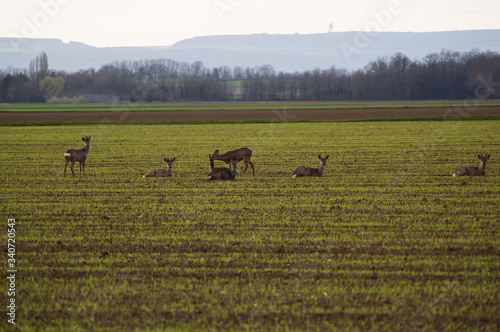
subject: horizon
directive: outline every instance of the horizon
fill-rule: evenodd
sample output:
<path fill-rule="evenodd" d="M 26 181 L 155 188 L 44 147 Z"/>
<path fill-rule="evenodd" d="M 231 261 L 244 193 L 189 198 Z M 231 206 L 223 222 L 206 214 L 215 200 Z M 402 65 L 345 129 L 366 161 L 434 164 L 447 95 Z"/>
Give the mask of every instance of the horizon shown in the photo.
<path fill-rule="evenodd" d="M 302 36 L 335 34 L 348 33 L 366 33 L 366 31 L 360 30 L 351 30 L 349 31 L 339 31 L 311 33 L 268 33 L 264 32 L 260 33 L 236 34 L 203 35 L 199 35 L 176 41 L 169 45 L 138 45 L 116 46 L 97 46 L 76 40 L 65 40 L 55 37 L 37 37 L 33 38 L 17 37 L 6 37 L 0 36 L 0 39 L 43 40 L 55 40 L 60 41 L 64 44 L 77 43 L 96 48 L 124 48 L 131 47 L 129 48 L 166 47 L 171 47 L 180 42 L 196 38 L 225 37 L 234 37 L 257 36 L 267 35 L 272 36 L 293 36 L 298 35 Z M 500 30 L 500 28 L 495 29 L 476 29 L 454 30 L 430 31 L 382 31 L 376 33 L 402 33 L 421 34 L 444 33 L 475 31 L 491 31 Z"/>
<path fill-rule="evenodd" d="M 258 33 L 243 35 L 229 35 L 199 36 L 180 41 L 173 45 L 162 45 L 101 47 L 89 45 L 79 41 L 66 41 L 56 38 L 17 39 L 0 38 L 0 69 L 12 68 L 17 69 L 27 68 L 30 62 L 41 52 L 46 52 L 50 60 L 50 67 L 55 70 L 74 72 L 82 69 L 95 68 L 118 61 L 136 61 L 160 59 L 167 59 L 182 63 L 202 62 L 204 66 L 211 68 L 224 66 L 229 67 L 255 67 L 269 65 L 279 71 L 289 72 L 309 70 L 316 68 L 329 68 L 333 65 L 348 70 L 357 70 L 380 57 L 385 57 L 401 53 L 412 59 L 422 59 L 428 55 L 445 50 L 463 52 L 474 50 L 500 52 L 498 41 L 500 34 L 500 29 L 464 30 L 433 32 L 385 32 L 377 34 L 356 31 L 312 34 L 280 34 Z"/>
<path fill-rule="evenodd" d="M 158 0 L 146 0 L 139 4 L 135 2 L 111 0 L 106 2 L 91 0 L 84 2 L 72 0 L 27 0 L 22 3 L 10 1 L 3 5 L 3 16 L 0 22 L 0 37 L 9 38 L 59 39 L 65 42 L 73 41 L 96 47 L 122 47 L 172 45 L 180 41 L 196 37 L 225 35 L 278 34 L 318 34 L 332 32 L 349 32 L 364 31 L 369 33 L 384 32 L 410 32 L 417 33 L 474 30 L 500 30 L 500 3 L 495 0 L 483 0 L 479 6 L 463 0 L 443 0 L 438 3 L 428 0 L 413 2 L 406 0 L 385 0 L 381 1 L 353 0 L 348 3 L 332 3 L 322 0 L 265 1 L 261 0 L 195 0 L 188 2 L 165 3 Z"/>

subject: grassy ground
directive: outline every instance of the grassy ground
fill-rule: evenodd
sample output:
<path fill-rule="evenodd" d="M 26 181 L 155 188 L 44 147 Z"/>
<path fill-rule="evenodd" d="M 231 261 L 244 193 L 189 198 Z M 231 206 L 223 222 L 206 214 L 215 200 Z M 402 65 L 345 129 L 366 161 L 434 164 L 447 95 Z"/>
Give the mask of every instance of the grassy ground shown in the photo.
<path fill-rule="evenodd" d="M 427 101 L 365 102 L 240 102 L 224 102 L 174 103 L 131 103 L 101 104 L 12 104 L 0 105 L 0 113 L 19 112 L 87 112 L 132 111 L 153 111 L 157 112 L 172 111 L 200 111 L 223 110 L 267 110 L 271 108 L 301 110 L 330 109 L 362 109 L 385 108 L 438 108 L 471 106 L 490 107 L 500 106 L 500 100 L 474 100 L 474 103 L 465 103 L 462 101 L 444 101 Z"/>
<path fill-rule="evenodd" d="M 16 330 L 175 330 L 249 329 L 254 330 L 468 330 L 497 331 L 500 326 L 500 216 L 499 121 L 460 121 L 452 122 L 296 123 L 193 125 L 160 125 L 5 127 L 1 129 L 0 178 L 2 185 L 0 211 L 7 228 L 7 219 L 15 217 L 17 242 Z M 234 182 L 207 183 L 208 155 L 216 149 L 223 151 L 244 146 L 253 149 L 257 175 L 239 174 Z M 83 147 L 81 136 L 92 135 L 86 178 L 63 177 L 65 150 Z M 485 151 L 492 153 L 484 177 L 451 178 L 456 166 L 478 166 L 477 153 Z M 290 178 L 296 166 L 318 167 L 317 154 L 330 155 L 323 178 Z M 142 179 L 147 170 L 163 167 L 163 157 L 176 157 L 172 179 Z M 0 297 L 4 305 L 8 300 L 5 290 Z M 0 242 L 7 245 L 5 232 Z M 7 325 L 5 314 L 0 325 Z"/>

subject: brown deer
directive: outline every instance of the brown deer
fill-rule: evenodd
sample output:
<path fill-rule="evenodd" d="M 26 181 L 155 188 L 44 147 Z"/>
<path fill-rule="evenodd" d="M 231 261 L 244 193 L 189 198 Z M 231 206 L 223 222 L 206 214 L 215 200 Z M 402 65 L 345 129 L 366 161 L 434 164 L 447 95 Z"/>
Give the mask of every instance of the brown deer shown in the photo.
<path fill-rule="evenodd" d="M 490 154 L 479 154 L 477 158 L 481 161 L 479 167 L 470 167 L 472 166 L 461 167 L 457 168 L 453 174 L 454 178 L 456 176 L 484 176 L 485 174 L 485 169 L 487 160 L 490 158 Z"/>
<path fill-rule="evenodd" d="M 319 168 L 309 168 L 302 166 L 298 167 L 294 172 L 292 176 L 292 178 L 300 177 L 315 176 L 322 176 L 323 173 L 326 165 L 326 161 L 329 157 L 328 155 L 324 158 L 321 157 L 321 155 L 318 155 L 319 160 L 320 158 L 320 163 Z"/>
<path fill-rule="evenodd" d="M 248 168 L 249 163 L 252 169 L 253 175 L 255 175 L 254 165 L 251 160 L 253 153 L 251 149 L 245 148 L 240 148 L 240 149 L 229 151 L 219 156 L 219 150 L 216 150 L 213 155 L 210 156 L 210 161 L 219 160 L 223 161 L 227 164 L 229 164 L 231 160 L 235 160 L 238 162 L 243 160 L 245 164 L 245 168 L 243 171 L 244 174 Z"/>
<path fill-rule="evenodd" d="M 209 154 L 210 162 L 210 172 L 208 175 L 206 179 L 207 181 L 216 180 L 234 180 L 236 176 L 237 172 L 237 165 L 238 161 L 234 160 L 230 160 L 230 169 L 221 167 L 222 168 L 214 168 L 214 162 L 215 161 L 211 160 L 211 156 Z"/>
<path fill-rule="evenodd" d="M 81 150 L 75 150 L 71 149 L 66 151 L 64 155 L 66 162 L 64 170 L 64 177 L 65 175 L 67 166 L 70 161 L 71 163 L 71 169 L 73 176 L 76 176 L 73 169 L 76 161 L 80 162 L 79 163 L 80 169 L 80 178 L 82 175 L 82 169 L 85 176 L 85 163 L 89 150 L 91 136 L 86 136 L 82 138 L 83 143 L 84 141 L 85 147 Z"/>
<path fill-rule="evenodd" d="M 167 168 L 166 170 L 162 169 L 157 169 L 149 171 L 143 176 L 143 178 L 154 177 L 171 177 L 171 173 L 173 162 L 177 159 L 175 158 L 170 159 L 164 158 L 165 163 L 167 164 Z"/>

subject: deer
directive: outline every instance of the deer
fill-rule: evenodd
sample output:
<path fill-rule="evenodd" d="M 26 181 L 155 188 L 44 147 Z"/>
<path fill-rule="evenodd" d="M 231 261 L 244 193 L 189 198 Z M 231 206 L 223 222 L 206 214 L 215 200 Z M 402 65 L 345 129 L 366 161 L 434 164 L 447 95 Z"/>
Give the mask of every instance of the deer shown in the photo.
<path fill-rule="evenodd" d="M 71 162 L 71 171 L 74 177 L 76 176 L 74 172 L 74 165 L 77 160 L 79 162 L 80 170 L 80 178 L 82 175 L 82 170 L 85 176 L 85 163 L 89 150 L 91 136 L 86 136 L 81 139 L 85 145 L 83 149 L 79 150 L 70 149 L 65 152 L 64 155 L 66 162 L 64 170 L 64 178 L 66 173 L 66 169 L 69 162 Z"/>
<path fill-rule="evenodd" d="M 310 168 L 302 166 L 298 167 L 294 172 L 292 176 L 292 178 L 303 177 L 313 176 L 317 176 L 319 177 L 323 175 L 326 164 L 327 159 L 329 158 L 329 154 L 324 158 L 321 157 L 321 155 L 318 155 L 320 162 L 319 168 Z"/>
<path fill-rule="evenodd" d="M 251 149 L 245 148 L 240 148 L 240 149 L 229 151 L 219 156 L 219 150 L 215 150 L 214 154 L 210 156 L 210 161 L 219 160 L 223 161 L 227 164 L 229 164 L 231 160 L 235 160 L 238 162 L 243 160 L 245 165 L 242 175 L 247 171 L 249 164 L 252 169 L 253 175 L 255 175 L 254 165 L 251 160 L 253 153 Z"/>
<path fill-rule="evenodd" d="M 480 161 L 479 167 L 474 167 L 470 166 L 460 167 L 455 170 L 453 174 L 453 177 L 458 176 L 485 176 L 485 169 L 487 160 L 490 158 L 490 154 L 483 153 L 485 154 L 480 154 L 479 153 L 478 158 Z"/>
<path fill-rule="evenodd" d="M 177 159 L 175 158 L 170 159 L 164 158 L 165 163 L 167 164 L 167 168 L 166 170 L 162 169 L 157 169 L 148 171 L 146 174 L 144 174 L 143 178 L 154 177 L 170 177 L 173 175 L 171 174 L 173 162 Z"/>
<path fill-rule="evenodd" d="M 236 160 L 230 160 L 230 169 L 222 167 L 218 168 L 214 168 L 214 161 L 210 158 L 213 156 L 209 155 L 210 172 L 207 177 L 206 179 L 207 181 L 220 180 L 234 180 L 236 176 L 237 172 L 237 165 L 238 161 Z"/>

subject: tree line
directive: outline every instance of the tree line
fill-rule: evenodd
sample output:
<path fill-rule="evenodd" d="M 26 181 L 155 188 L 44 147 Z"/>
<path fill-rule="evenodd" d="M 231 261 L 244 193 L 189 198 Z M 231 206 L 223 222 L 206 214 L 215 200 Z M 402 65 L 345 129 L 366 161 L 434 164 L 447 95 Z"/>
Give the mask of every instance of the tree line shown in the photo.
<path fill-rule="evenodd" d="M 353 71 L 333 67 L 326 69 L 316 68 L 312 70 L 291 73 L 279 72 L 269 65 L 251 68 L 227 67 L 208 68 L 198 61 L 193 63 L 181 62 L 166 59 L 116 62 L 105 65 L 97 70 L 92 68 L 71 73 L 49 70 L 47 56 L 43 52 L 31 62 L 28 70 L 0 70 L 0 103 L 40 103 L 61 95 L 72 97 L 90 95 L 116 95 L 120 101 L 134 102 L 173 101 L 229 101 L 233 100 L 254 101 L 352 101 L 375 100 L 434 100 L 476 98 L 486 99 L 500 97 L 500 53 L 474 50 L 466 52 L 443 50 L 441 52 L 429 54 L 420 60 L 413 60 L 401 53 L 378 58 L 361 69 Z"/>

